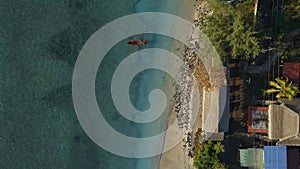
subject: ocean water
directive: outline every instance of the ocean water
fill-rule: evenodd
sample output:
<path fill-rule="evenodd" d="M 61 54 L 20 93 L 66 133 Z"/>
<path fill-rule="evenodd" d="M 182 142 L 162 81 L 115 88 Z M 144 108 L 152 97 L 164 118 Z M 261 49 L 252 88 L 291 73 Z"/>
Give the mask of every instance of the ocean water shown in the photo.
<path fill-rule="evenodd" d="M 122 169 L 151 169 L 158 168 L 159 157 L 140 159 L 133 159 L 117 156 L 106 151 L 99 147 L 85 134 L 78 121 L 73 106 L 71 84 L 73 69 L 78 55 L 83 45 L 92 34 L 105 24 L 122 16 L 138 12 L 164 12 L 181 16 L 188 19 L 192 11 L 181 0 L 142 0 L 138 1 L 132 0 L 54 0 L 50 1 L 30 0 L 1 0 L 0 5 L 0 147 L 0 169 Z M 115 68 L 129 53 L 139 49 L 127 47 L 126 39 L 116 45 L 107 55 L 101 64 L 97 74 L 96 85 L 97 100 L 99 105 L 104 111 L 105 118 L 116 130 L 132 137 L 147 137 L 157 134 L 167 127 L 166 117 L 170 114 L 167 109 L 162 117 L 151 123 L 145 125 L 133 123 L 120 116 L 115 109 L 110 97 L 110 81 Z M 155 70 L 149 70 L 137 75 L 130 87 L 131 100 L 137 109 L 145 110 L 150 106 L 146 99 L 151 90 L 157 88 L 163 88 L 169 97 L 174 92 L 174 88 L 166 88 L 166 83 L 173 84 L 172 78 L 162 72 Z M 170 38 L 153 35 L 146 35 L 152 40 L 151 47 L 158 47 L 171 50 L 173 42 Z"/>

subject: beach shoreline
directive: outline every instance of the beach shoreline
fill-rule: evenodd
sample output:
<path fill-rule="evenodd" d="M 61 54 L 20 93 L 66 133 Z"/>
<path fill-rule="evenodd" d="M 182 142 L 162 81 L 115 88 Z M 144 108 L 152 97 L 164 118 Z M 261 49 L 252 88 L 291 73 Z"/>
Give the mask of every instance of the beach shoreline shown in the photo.
<path fill-rule="evenodd" d="M 158 6 L 155 10 L 155 12 L 166 12 L 175 15 L 179 16 L 190 21 L 192 21 L 191 17 L 193 13 L 189 10 L 192 5 L 190 2 L 193 2 L 193 0 L 189 0 L 184 2 L 179 0 L 175 1 L 167 1 L 163 2 L 164 5 Z M 172 97 L 175 95 L 175 88 L 172 82 L 167 78 L 165 80 L 162 84 L 159 79 L 160 78 L 153 77 L 158 80 L 154 82 L 159 84 L 160 87 L 161 85 L 161 89 L 165 91 L 170 91 L 165 93 L 169 98 L 173 98 L 168 104 L 166 111 L 173 113 L 166 113 L 162 119 L 161 123 L 157 127 L 163 128 L 167 128 L 171 121 L 175 121 L 176 117 L 168 114 L 174 114 L 175 99 Z M 159 40 L 161 39 L 157 39 L 152 41 L 155 41 L 159 43 L 152 44 L 151 43 L 152 47 L 164 48 L 177 55 L 182 55 L 184 49 L 184 45 L 180 42 L 173 40 L 171 44 Z M 165 168 L 160 166 L 161 161 L 162 155 L 157 155 L 159 156 L 154 157 L 150 160 L 138 160 L 136 164 L 135 168 L 147 168 L 151 167 L 156 168 Z M 136 12 L 142 12 L 153 11 L 153 7 L 144 1 L 141 0 L 136 2 L 135 9 Z M 155 164 L 149 164 L 148 161 L 151 161 Z M 171 62 L 167 64 L 172 64 Z"/>
<path fill-rule="evenodd" d="M 194 169 L 193 162 L 192 158 L 188 156 L 189 152 L 190 151 L 192 147 L 188 148 L 187 142 L 183 140 L 180 143 L 170 150 L 162 154 L 160 157 L 159 163 L 160 169 Z M 186 12 L 189 14 L 184 17 L 192 22 L 197 18 L 197 10 L 195 7 L 195 3 L 198 3 L 194 0 L 191 0 L 189 5 L 182 5 L 183 2 L 178 2 L 178 7 L 179 15 L 182 15 L 182 13 Z M 174 97 L 172 101 L 174 106 L 172 108 L 170 116 L 168 118 L 169 122 L 168 126 L 169 125 L 173 124 L 177 119 L 178 121 L 178 117 L 177 117 L 179 113 L 177 109 L 176 104 L 181 101 L 176 101 L 176 97 Z M 179 54 L 182 58 L 187 57 L 189 54 L 184 45 L 176 44 L 176 41 L 173 45 L 173 49 L 175 53 Z M 189 138 L 193 138 L 194 133 L 199 127 L 200 126 L 196 124 L 202 120 L 198 118 L 200 117 L 194 117 L 196 118 L 194 126 L 190 126 L 190 128 L 185 130 L 187 137 L 192 136 Z M 192 89 L 193 91 L 194 86 L 193 85 L 188 87 L 190 91 L 187 92 L 193 93 Z M 183 84 L 186 84 L 186 79 L 182 79 Z M 165 138 L 165 142 L 169 141 L 167 140 L 169 139 Z M 178 49 L 180 49 L 180 53 L 178 53 Z M 181 7 L 184 6 L 181 10 L 179 8 Z M 195 79 L 191 80 L 195 82 Z"/>
<path fill-rule="evenodd" d="M 194 126 L 189 126 L 191 119 L 191 113 L 189 113 L 191 106 L 190 102 L 192 98 L 191 94 L 196 80 L 191 77 L 193 72 L 189 71 L 195 69 L 185 68 L 179 73 L 182 73 L 182 79 L 179 79 L 180 84 L 177 84 L 177 86 L 166 81 L 162 85 L 162 89 L 165 91 L 172 91 L 164 94 L 171 96 L 172 100 L 168 104 L 169 110 L 168 116 L 164 116 L 159 127 L 163 128 L 172 124 L 176 121 L 179 123 L 178 127 L 183 131 L 184 135 L 184 139 L 177 145 L 173 148 L 166 152 L 160 155 L 155 157 L 153 162 L 155 163 L 154 168 L 167 169 L 180 169 L 187 168 L 194 169 L 193 164 L 193 160 L 189 155 L 192 151 L 192 147 L 191 143 L 193 140 L 194 132 L 199 128 L 199 124 L 201 121 L 198 116 L 192 118 L 197 120 Z M 195 4 L 199 2 L 195 0 L 181 1 L 180 0 L 175 2 L 168 4 L 169 8 L 176 8 L 176 12 L 174 11 L 172 13 L 191 22 L 195 22 L 198 15 L 197 9 Z M 194 61 L 190 60 L 196 57 L 194 57 L 195 52 L 187 49 L 184 44 L 176 40 L 173 40 L 171 45 L 168 45 L 168 50 L 173 53 L 180 57 L 185 63 L 188 61 L 190 65 L 195 66 Z M 181 88 L 183 87 L 185 91 L 182 97 L 188 97 L 184 99 L 180 98 L 177 94 L 176 89 Z M 146 164 L 141 160 L 136 164 L 136 168 L 144 168 Z M 183 102 L 182 110 L 178 110 L 176 103 Z M 165 137 L 163 141 L 165 146 L 169 142 L 171 138 L 167 138 Z M 143 5 L 143 1 L 139 1 L 138 9 L 142 9 Z M 164 43 L 158 45 L 159 46 L 168 44 Z M 172 92 L 175 87 L 175 93 Z M 178 99 L 183 99 L 179 101 Z M 180 118 L 177 116 L 180 115 Z"/>

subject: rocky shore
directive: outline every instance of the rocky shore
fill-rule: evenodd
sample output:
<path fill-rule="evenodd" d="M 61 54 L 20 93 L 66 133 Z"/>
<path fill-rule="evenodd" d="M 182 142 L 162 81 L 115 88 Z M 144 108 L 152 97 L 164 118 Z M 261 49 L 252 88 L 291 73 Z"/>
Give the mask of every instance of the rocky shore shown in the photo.
<path fill-rule="evenodd" d="M 199 35 L 193 32 L 188 39 L 190 44 L 189 48 L 186 47 L 182 50 L 181 59 L 185 64 L 185 66 L 181 67 L 180 73 L 176 77 L 177 84 L 174 84 L 176 92 L 173 98 L 175 102 L 174 107 L 174 113 L 170 119 L 174 119 L 177 121 L 179 129 L 180 129 L 185 133 L 185 137 L 181 143 L 167 153 L 162 156 L 161 161 L 160 168 L 170 168 L 174 169 L 178 168 L 194 169 L 193 164 L 193 147 L 194 135 L 195 133 L 201 125 L 201 115 L 202 105 L 201 101 L 202 95 L 202 91 L 205 87 L 209 87 L 209 79 L 203 64 L 199 58 L 200 43 L 199 42 Z M 205 18 L 212 13 L 207 7 L 207 2 L 203 0 L 193 0 L 194 12 L 195 10 L 193 21 L 194 23 L 193 30 L 200 29 L 201 25 L 205 25 Z M 199 110 L 197 117 L 192 117 L 192 106 L 191 102 L 193 98 L 193 90 L 198 90 L 200 95 L 199 102 Z M 197 119 L 195 125 L 191 125 L 193 119 Z M 175 161 L 176 165 L 171 165 L 168 163 L 174 163 Z M 170 124 L 174 122 L 174 120 L 170 120 Z"/>
<path fill-rule="evenodd" d="M 190 48 L 185 48 L 181 56 L 186 66 L 181 68 L 181 72 L 178 76 L 178 84 L 175 84 L 176 90 L 176 94 L 174 95 L 175 103 L 175 107 L 176 119 L 178 123 L 178 127 L 183 130 L 186 136 L 182 143 L 182 146 L 186 155 L 190 158 L 190 162 L 192 163 L 193 153 L 193 145 L 194 135 L 200 125 L 191 126 L 192 122 L 192 118 L 201 118 L 201 111 L 202 107 L 201 98 L 199 104 L 199 110 L 198 114 L 200 114 L 198 117 L 192 117 L 192 108 L 191 102 L 193 90 L 199 90 L 200 97 L 202 98 L 202 90 L 210 88 L 209 80 L 208 76 L 204 67 L 199 58 L 199 52 L 200 48 L 199 39 L 200 35 L 193 33 L 188 39 L 190 44 Z M 212 11 L 208 10 L 208 5 L 206 1 L 202 0 L 194 0 L 195 13 L 194 18 L 194 25 L 193 29 L 198 29 L 205 24 L 205 19 L 208 15 L 212 14 Z M 202 122 L 199 119 L 198 122 Z"/>

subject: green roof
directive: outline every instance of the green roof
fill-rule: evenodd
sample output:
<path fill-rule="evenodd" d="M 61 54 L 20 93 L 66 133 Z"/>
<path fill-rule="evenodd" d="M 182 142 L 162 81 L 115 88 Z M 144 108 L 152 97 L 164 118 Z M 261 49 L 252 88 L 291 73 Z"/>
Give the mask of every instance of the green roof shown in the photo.
<path fill-rule="evenodd" d="M 250 169 L 264 169 L 264 158 L 263 149 L 250 148 L 248 149 L 240 149 L 240 165 L 243 167 L 248 167 Z"/>

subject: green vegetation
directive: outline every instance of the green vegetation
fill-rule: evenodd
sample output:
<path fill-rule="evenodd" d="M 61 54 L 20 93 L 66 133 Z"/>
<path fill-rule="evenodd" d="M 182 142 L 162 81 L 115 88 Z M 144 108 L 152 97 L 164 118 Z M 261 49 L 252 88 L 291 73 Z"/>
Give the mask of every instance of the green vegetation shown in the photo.
<path fill-rule="evenodd" d="M 224 152 L 224 147 L 220 142 L 216 142 L 208 141 L 209 142 L 203 144 L 199 144 L 195 147 L 194 154 L 195 152 L 194 162 L 194 166 L 198 169 L 226 169 L 226 165 L 219 161 L 218 154 Z"/>
<path fill-rule="evenodd" d="M 300 1 L 298 0 L 285 0 L 287 1 L 283 1 L 283 10 L 278 9 L 273 11 L 275 12 L 271 14 L 274 15 L 274 21 L 273 30 L 268 32 L 272 32 L 272 39 L 271 46 L 276 48 L 277 49 L 282 50 L 282 52 L 280 56 L 282 60 L 282 62 L 286 61 L 295 62 L 299 62 L 299 59 L 296 57 L 300 55 L 299 48 L 299 35 L 294 34 L 296 36 L 291 39 L 289 39 L 284 45 L 282 42 L 287 36 L 289 34 L 300 27 Z"/>
<path fill-rule="evenodd" d="M 286 36 L 300 27 L 300 1 L 298 0 L 286 0 L 284 4 L 284 18 L 282 22 L 283 22 L 281 29 L 282 31 L 283 29 L 283 35 Z M 281 54 L 281 58 L 282 62 L 300 62 L 300 44 L 299 42 L 300 38 L 299 34 L 295 33 L 293 37 L 289 39 L 283 47 L 284 47 L 284 49 Z M 279 44 L 278 46 L 282 45 L 283 44 Z"/>
<path fill-rule="evenodd" d="M 248 59 L 250 58 L 254 58 L 258 55 L 261 50 L 259 43 L 260 40 L 256 31 L 255 30 L 255 21 L 253 13 L 253 5 L 251 0 L 247 0 L 242 3 L 239 3 L 233 6 L 227 4 L 223 1 L 217 0 L 212 0 L 207 2 L 209 2 L 209 6 L 214 13 L 206 18 L 207 22 L 203 27 L 204 27 L 203 31 L 210 39 L 212 43 L 215 47 L 222 59 L 225 60 L 229 56 L 232 58 L 244 58 Z"/>
<path fill-rule="evenodd" d="M 284 97 L 289 99 L 290 100 L 298 94 L 296 93 L 300 93 L 299 92 L 298 88 L 292 85 L 292 82 L 288 82 L 288 79 L 283 80 L 278 77 L 274 80 L 277 82 L 272 81 L 268 82 L 271 84 L 269 85 L 275 88 L 268 89 L 266 92 L 269 94 L 273 93 L 277 93 L 276 98 L 282 98 Z"/>
<path fill-rule="evenodd" d="M 284 11 L 285 9 L 286 13 L 285 15 L 287 19 L 294 20 L 300 19 L 300 1 L 298 0 L 289 0 L 287 4 L 284 7 Z"/>
<path fill-rule="evenodd" d="M 203 32 L 207 35 L 218 52 L 223 61 L 229 57 L 234 59 L 239 58 L 243 58 L 253 60 L 258 54 L 271 48 L 275 49 L 282 52 L 280 55 L 282 61 L 288 61 L 299 62 L 299 48 L 299 38 L 289 42 L 288 47 L 283 49 L 282 40 L 292 31 L 300 27 L 300 0 L 289 0 L 283 1 L 277 4 L 273 2 L 268 3 L 265 5 L 273 5 L 272 10 L 267 8 L 262 11 L 265 15 L 272 16 L 272 18 L 266 22 L 270 22 L 270 27 L 268 28 L 264 27 L 265 23 L 265 20 L 258 21 L 254 15 L 254 0 L 234 1 L 229 5 L 229 1 L 219 0 L 206 0 L 212 13 L 205 16 L 205 21 L 200 25 Z M 255 61 L 261 61 L 262 63 L 268 58 L 264 58 Z"/>
<path fill-rule="evenodd" d="M 290 41 L 286 43 L 285 48 L 281 54 L 282 63 L 283 62 L 300 62 L 300 45 L 299 40 L 300 42 L 300 37 L 298 34 L 297 36 L 293 36 L 295 37 Z"/>

